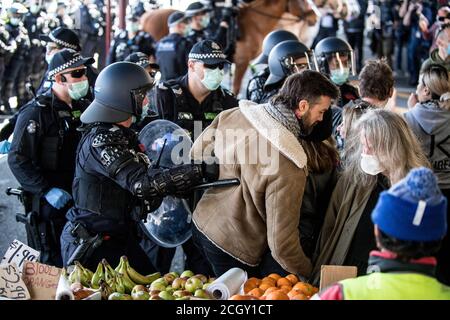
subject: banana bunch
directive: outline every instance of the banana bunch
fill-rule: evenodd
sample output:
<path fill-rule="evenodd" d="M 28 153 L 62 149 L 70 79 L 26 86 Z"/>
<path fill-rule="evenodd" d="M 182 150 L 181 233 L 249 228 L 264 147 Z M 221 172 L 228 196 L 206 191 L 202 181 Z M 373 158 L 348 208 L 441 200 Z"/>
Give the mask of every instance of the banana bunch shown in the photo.
<path fill-rule="evenodd" d="M 131 267 L 128 260 L 126 256 L 122 256 L 119 264 L 116 268 L 115 270 L 120 273 L 124 275 L 124 278 L 127 278 L 133 283 L 141 285 L 146 285 L 150 284 L 157 279 L 161 277 L 161 274 L 158 272 L 145 276 L 138 273 L 135 269 Z"/>
<path fill-rule="evenodd" d="M 93 272 L 86 268 L 85 268 L 77 261 L 75 261 L 75 267 L 74 269 L 69 276 L 69 280 L 72 284 L 77 282 L 81 283 L 84 287 L 89 287 L 93 276 Z"/>
<path fill-rule="evenodd" d="M 115 292 L 112 287 L 109 286 L 105 280 L 100 280 L 100 291 L 102 296 L 102 300 L 108 300 L 108 298 L 111 294 Z"/>
<path fill-rule="evenodd" d="M 112 270 L 116 272 L 116 274 L 120 275 L 122 275 L 117 278 L 118 282 L 120 282 L 124 285 L 125 289 L 125 293 L 131 293 L 132 290 L 136 284 L 130 277 L 130 276 L 127 269 L 127 258 L 124 256 L 122 256 L 119 264 L 116 268 L 115 270 L 111 268 Z"/>
<path fill-rule="evenodd" d="M 98 265 L 96 270 L 91 280 L 91 288 L 96 289 L 100 288 L 101 286 L 101 281 L 106 281 L 105 276 L 104 267 L 102 262 L 101 261 Z"/>

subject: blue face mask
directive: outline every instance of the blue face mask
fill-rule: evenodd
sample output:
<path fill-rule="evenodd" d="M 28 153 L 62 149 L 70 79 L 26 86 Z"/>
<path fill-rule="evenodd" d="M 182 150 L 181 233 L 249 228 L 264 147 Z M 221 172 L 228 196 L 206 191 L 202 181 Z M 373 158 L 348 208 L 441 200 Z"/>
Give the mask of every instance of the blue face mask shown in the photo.
<path fill-rule="evenodd" d="M 192 29 L 190 25 L 187 25 L 184 31 L 184 36 L 188 36 L 190 33 Z"/>
<path fill-rule="evenodd" d="M 77 82 L 75 83 L 71 83 L 71 85 L 69 88 L 69 93 L 70 97 L 74 100 L 78 100 L 85 96 L 88 92 L 89 89 L 89 85 L 88 80 L 84 80 L 84 81 Z"/>
<path fill-rule="evenodd" d="M 349 68 L 345 68 L 341 69 L 331 70 L 330 75 L 330 77 L 331 81 L 337 85 L 341 85 L 345 83 L 348 79 L 350 72 Z"/>
<path fill-rule="evenodd" d="M 218 89 L 223 79 L 224 74 L 223 70 L 221 70 L 218 68 L 213 69 L 205 68 L 204 71 L 204 77 L 201 81 L 204 86 L 210 91 L 214 91 L 214 90 Z"/>
<path fill-rule="evenodd" d="M 209 25 L 210 21 L 210 19 L 209 15 L 206 15 L 202 17 L 201 24 L 203 28 L 205 28 Z"/>
<path fill-rule="evenodd" d="M 450 55 L 450 42 L 447 47 L 447 54 Z"/>
<path fill-rule="evenodd" d="M 19 18 L 11 17 L 10 20 L 10 24 L 12 25 L 17 26 L 19 25 L 21 20 Z"/>

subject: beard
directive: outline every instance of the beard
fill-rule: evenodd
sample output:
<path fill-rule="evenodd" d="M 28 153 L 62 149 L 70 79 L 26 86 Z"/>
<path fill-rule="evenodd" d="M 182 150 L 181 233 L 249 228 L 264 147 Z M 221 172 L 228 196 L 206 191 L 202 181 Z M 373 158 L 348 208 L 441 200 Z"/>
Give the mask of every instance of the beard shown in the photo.
<path fill-rule="evenodd" d="M 310 111 L 307 111 L 302 118 L 298 119 L 299 125 L 300 125 L 301 133 L 302 136 L 308 136 L 312 131 L 314 127 L 315 123 L 311 123 L 311 116 Z"/>

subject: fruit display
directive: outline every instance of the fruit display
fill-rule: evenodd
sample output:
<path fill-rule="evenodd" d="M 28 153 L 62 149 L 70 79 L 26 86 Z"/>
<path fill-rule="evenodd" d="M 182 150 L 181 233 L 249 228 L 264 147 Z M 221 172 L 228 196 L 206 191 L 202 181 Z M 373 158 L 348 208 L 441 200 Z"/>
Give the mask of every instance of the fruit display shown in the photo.
<path fill-rule="evenodd" d="M 235 295 L 229 298 L 232 300 L 256 300 L 254 299 L 263 300 L 309 300 L 313 295 L 319 291 L 318 289 L 307 283 L 299 281 L 296 275 L 290 274 L 284 278 L 279 275 L 274 273 L 261 279 L 255 278 L 249 278 L 244 284 L 243 291 L 244 294 Z"/>
<path fill-rule="evenodd" d="M 211 299 L 205 289 L 216 279 L 200 274 L 195 275 L 192 271 L 187 270 L 180 274 L 173 272 L 162 275 L 158 272 L 148 275 L 142 275 L 135 270 L 130 264 L 126 256 L 122 256 L 118 266 L 114 269 L 104 258 L 98 265 L 95 272 L 89 270 L 76 261 L 73 270 L 67 278 L 71 284 L 71 289 L 74 295 L 75 299 L 84 299 L 99 291 L 103 300 L 179 300 L 202 299 Z"/>

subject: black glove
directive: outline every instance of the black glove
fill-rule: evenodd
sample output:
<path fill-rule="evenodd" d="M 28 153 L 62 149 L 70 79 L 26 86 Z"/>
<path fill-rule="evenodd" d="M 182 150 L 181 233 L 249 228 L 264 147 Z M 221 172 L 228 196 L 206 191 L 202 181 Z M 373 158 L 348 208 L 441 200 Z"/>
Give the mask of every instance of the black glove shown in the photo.
<path fill-rule="evenodd" d="M 203 176 L 207 182 L 214 182 L 218 180 L 219 176 L 219 166 L 216 161 L 212 164 L 207 164 L 203 162 L 202 165 L 202 170 Z"/>

